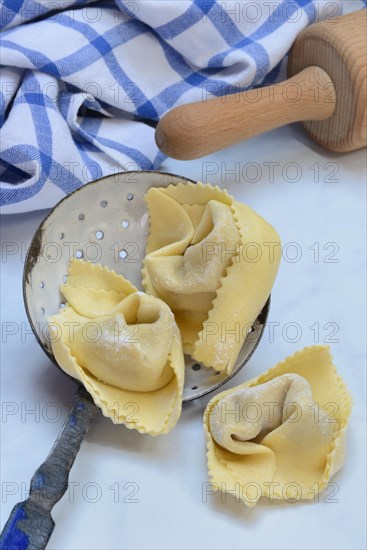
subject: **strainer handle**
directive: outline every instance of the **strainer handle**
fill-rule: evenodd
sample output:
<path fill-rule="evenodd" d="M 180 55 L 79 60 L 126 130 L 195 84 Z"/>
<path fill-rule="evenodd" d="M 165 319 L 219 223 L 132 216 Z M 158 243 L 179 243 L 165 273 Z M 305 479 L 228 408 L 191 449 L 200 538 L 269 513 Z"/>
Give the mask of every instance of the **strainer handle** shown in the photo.
<path fill-rule="evenodd" d="M 80 386 L 76 394 L 77 399 L 51 451 L 46 459 L 36 471 L 31 480 L 29 497 L 24 501 L 15 505 L 0 537 L 0 550 L 41 550 L 45 548 L 53 531 L 55 524 L 51 514 L 52 508 L 61 498 L 67 490 L 69 474 L 83 439 L 97 415 L 99 410 L 96 406 L 87 392 Z"/>

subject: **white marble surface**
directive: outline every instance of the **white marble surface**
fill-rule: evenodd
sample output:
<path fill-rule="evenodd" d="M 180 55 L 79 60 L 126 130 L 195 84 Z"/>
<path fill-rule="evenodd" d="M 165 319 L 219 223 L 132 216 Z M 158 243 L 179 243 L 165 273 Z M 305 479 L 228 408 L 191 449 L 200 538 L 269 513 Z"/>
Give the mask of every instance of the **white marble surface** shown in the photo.
<path fill-rule="evenodd" d="M 318 503 L 276 504 L 262 503 L 253 509 L 246 508 L 231 496 L 213 495 L 203 499 L 203 486 L 207 481 L 204 437 L 201 420 L 204 402 L 195 402 L 185 407 L 179 424 L 170 435 L 154 439 L 117 426 L 102 418 L 87 435 L 70 476 L 72 487 L 54 509 L 56 527 L 48 547 L 54 549 L 241 549 L 365 549 L 364 527 L 365 511 L 365 329 L 364 252 L 366 163 L 364 150 L 340 156 L 328 153 L 309 141 L 299 126 L 292 126 L 272 132 L 198 161 L 187 162 L 165 161 L 164 170 L 226 186 L 235 197 L 251 205 L 277 228 L 285 245 L 285 254 L 274 289 L 270 318 L 274 335 L 268 329 L 251 363 L 230 384 L 236 384 L 261 372 L 305 345 L 336 340 L 331 345 L 336 365 L 350 388 L 354 401 L 345 467 L 335 478 L 336 492 L 323 494 Z M 29 332 L 22 301 L 21 280 L 25 249 L 45 212 L 2 218 L 2 240 L 19 248 L 13 255 L 2 255 L 2 340 L 1 385 L 2 409 L 1 477 L 2 481 L 2 526 L 16 501 L 25 498 L 30 476 L 46 456 L 63 423 L 74 392 L 74 386 L 47 359 Z M 299 261 L 290 261 L 296 252 L 301 255 Z M 269 163 L 275 163 L 273 178 Z M 136 496 L 129 496 L 136 486 Z"/>

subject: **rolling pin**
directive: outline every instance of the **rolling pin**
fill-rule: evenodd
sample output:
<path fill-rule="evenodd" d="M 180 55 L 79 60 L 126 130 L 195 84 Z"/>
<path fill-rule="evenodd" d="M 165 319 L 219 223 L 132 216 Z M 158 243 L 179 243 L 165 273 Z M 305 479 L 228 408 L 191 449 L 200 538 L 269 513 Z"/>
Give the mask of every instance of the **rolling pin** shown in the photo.
<path fill-rule="evenodd" d="M 352 151 L 363 147 L 367 144 L 366 119 L 367 87 L 366 82 L 367 60 L 367 9 L 313 24 L 299 34 L 291 50 L 288 62 L 288 80 L 274 85 L 219 97 L 206 101 L 183 105 L 173 109 L 163 116 L 156 128 L 156 142 L 160 150 L 172 158 L 187 160 L 201 157 L 251 137 L 290 123 L 302 121 L 307 132 L 312 139 L 328 150 L 339 152 Z"/>

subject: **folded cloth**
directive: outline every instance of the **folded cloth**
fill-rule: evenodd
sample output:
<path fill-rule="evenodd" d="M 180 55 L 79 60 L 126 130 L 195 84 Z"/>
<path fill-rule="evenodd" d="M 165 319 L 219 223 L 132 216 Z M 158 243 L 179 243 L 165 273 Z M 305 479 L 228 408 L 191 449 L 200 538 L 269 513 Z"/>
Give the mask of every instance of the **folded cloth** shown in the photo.
<path fill-rule="evenodd" d="M 257 0 L 253 2 L 212 0 L 59 0 L 52 2 L 29 0 L 2 0 L 2 34 L 1 107 L 0 114 L 2 133 L 0 154 L 1 204 L 3 213 L 22 212 L 50 207 L 67 194 L 89 181 L 124 170 L 158 168 L 164 158 L 154 143 L 154 125 L 165 112 L 178 105 L 245 89 L 274 81 L 279 77 L 284 57 L 300 31 L 313 21 L 341 14 L 341 2 L 326 0 Z M 359 9 L 366 2 L 351 2 Z"/>

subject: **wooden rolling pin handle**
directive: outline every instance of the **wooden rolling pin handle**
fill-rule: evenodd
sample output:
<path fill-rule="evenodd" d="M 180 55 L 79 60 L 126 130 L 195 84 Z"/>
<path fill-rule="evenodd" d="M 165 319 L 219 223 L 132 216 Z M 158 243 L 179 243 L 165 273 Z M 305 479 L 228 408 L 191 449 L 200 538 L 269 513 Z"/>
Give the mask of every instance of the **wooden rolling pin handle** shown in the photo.
<path fill-rule="evenodd" d="M 274 85 L 219 97 L 206 101 L 183 105 L 175 108 L 162 117 L 157 126 L 155 136 L 157 145 L 161 151 L 170 157 L 182 160 L 187 160 L 201 157 L 251 137 L 284 125 L 290 123 L 308 120 L 325 120 L 333 114 L 336 103 L 335 89 L 329 76 L 322 68 L 310 66 L 288 80 Z"/>

